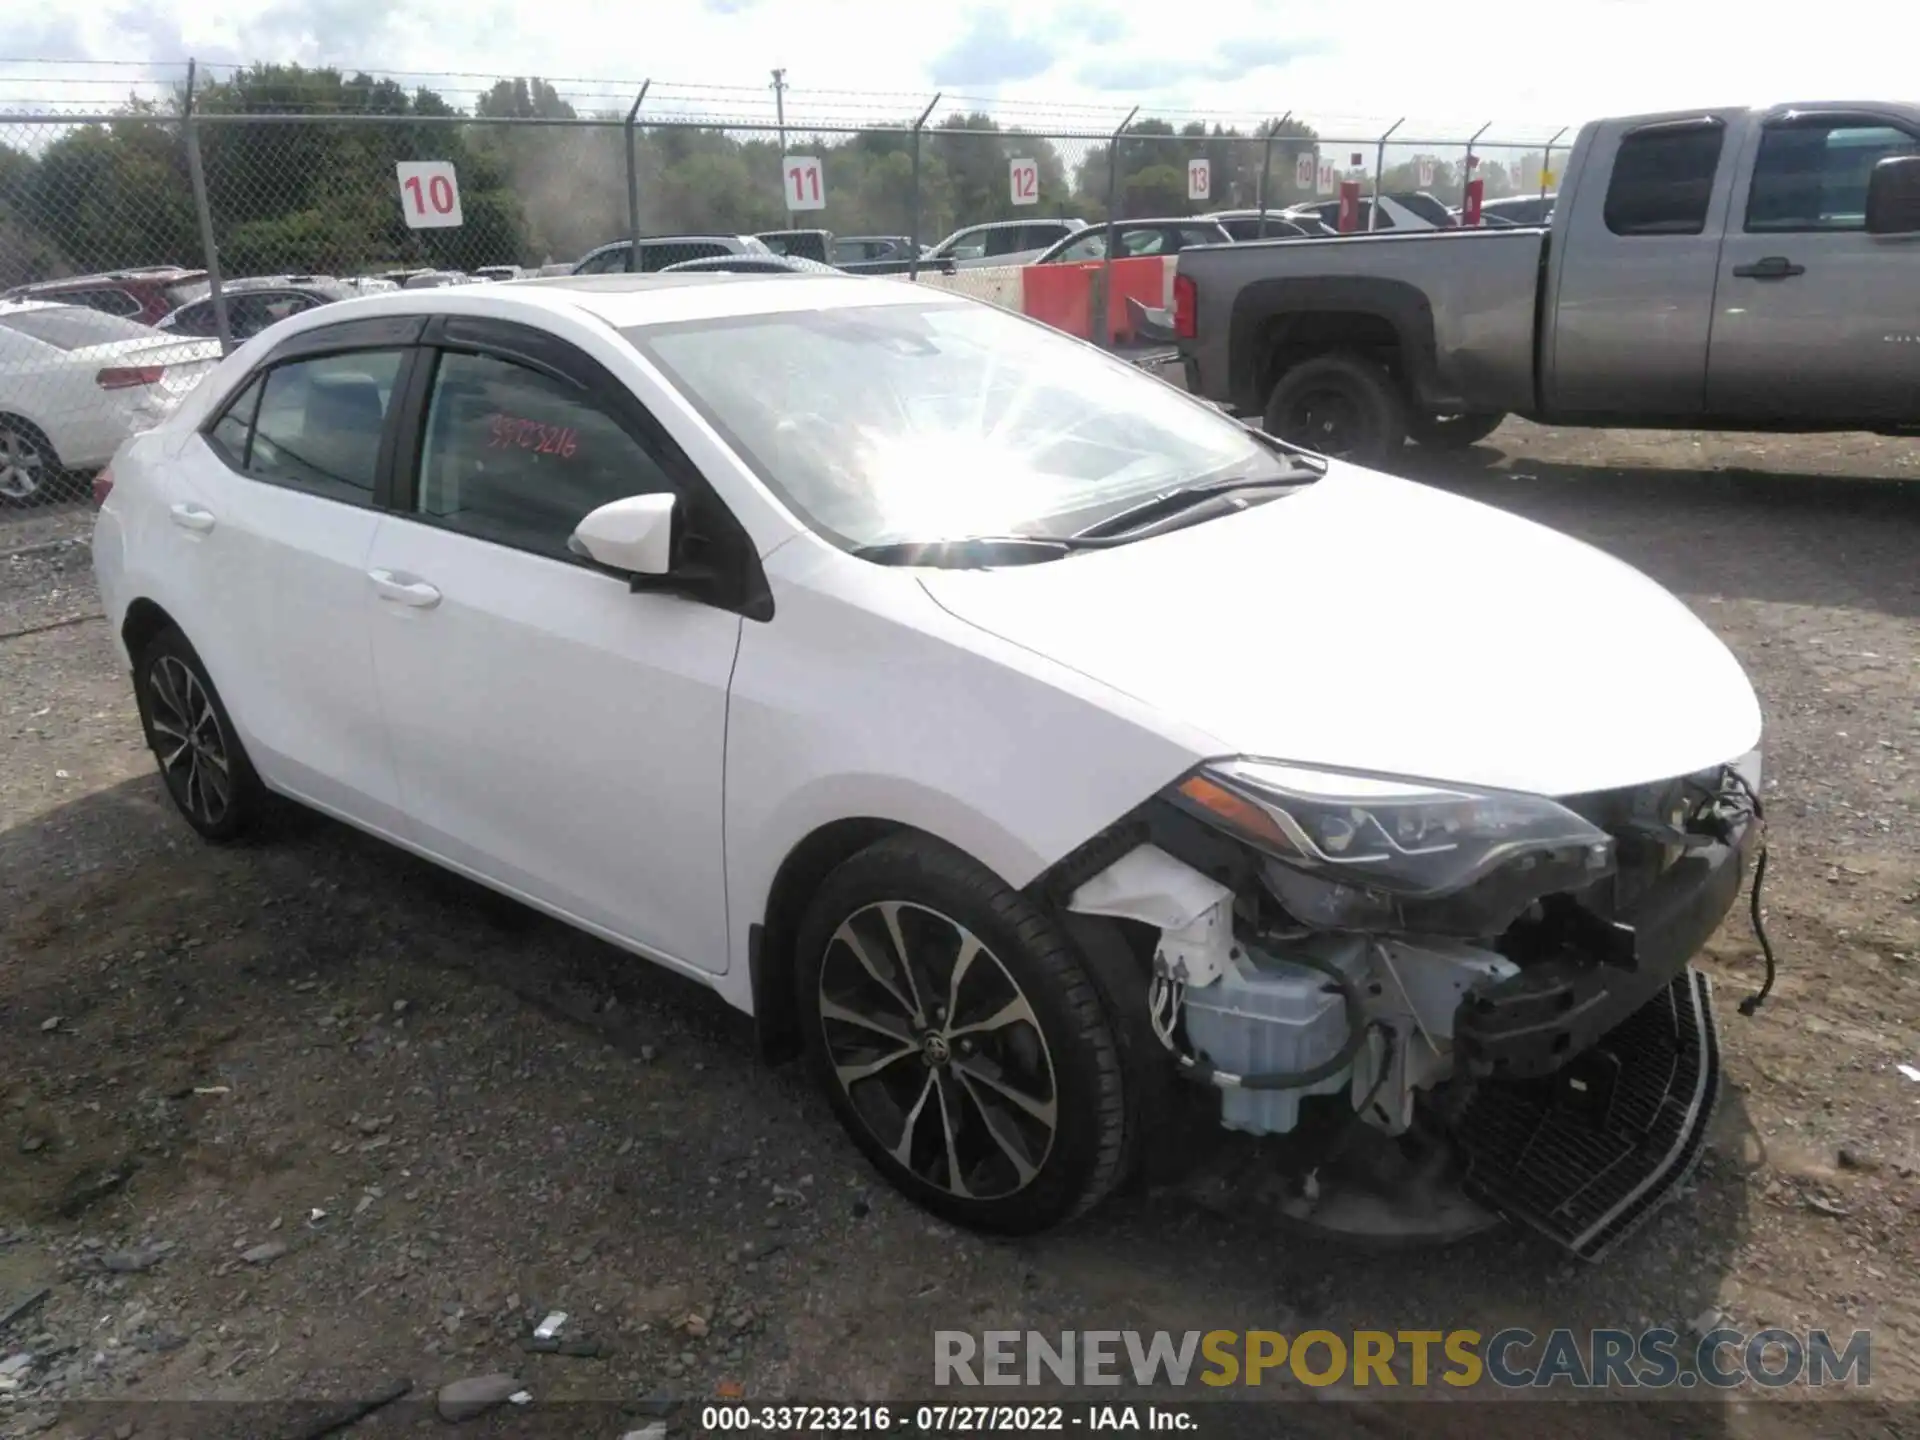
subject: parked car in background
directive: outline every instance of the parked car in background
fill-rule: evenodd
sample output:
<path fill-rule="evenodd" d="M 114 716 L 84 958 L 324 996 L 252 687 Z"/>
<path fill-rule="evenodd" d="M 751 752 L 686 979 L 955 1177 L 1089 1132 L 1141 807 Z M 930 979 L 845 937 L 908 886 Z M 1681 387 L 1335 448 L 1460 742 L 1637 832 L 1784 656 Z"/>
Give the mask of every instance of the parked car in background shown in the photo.
<path fill-rule="evenodd" d="M 1356 230 L 1371 233 L 1396 230 L 1411 231 L 1456 228 L 1459 222 L 1442 201 L 1424 192 L 1399 192 L 1380 196 L 1380 215 L 1377 222 L 1371 221 L 1372 197 L 1364 193 L 1359 200 Z M 1315 219 L 1330 233 L 1338 233 L 1340 202 L 1338 198 L 1290 208 L 1283 214 L 1290 220 L 1305 216 Z"/>
<path fill-rule="evenodd" d="M 813 260 L 822 263 L 829 263 L 835 236 L 823 228 L 764 232 L 759 232 L 756 237 L 776 255 L 790 255 Z"/>
<path fill-rule="evenodd" d="M 829 261 L 837 266 L 853 263 L 915 259 L 916 246 L 909 236 L 834 236 Z M 917 246 L 918 255 L 924 256 L 931 247 Z"/>
<path fill-rule="evenodd" d="M 1505 227 L 1182 253 L 1173 289 L 1186 384 L 1192 393 L 1258 417 L 1270 433 L 1320 451 L 1382 463 L 1409 439 L 1434 448 L 1474 444 L 1510 413 L 1555 426 L 1916 434 L 1920 421 L 1920 105 L 1853 102 L 1758 108 L 1713 108 L 1603 120 L 1583 127 L 1570 153 L 1549 229 Z"/>
<path fill-rule="evenodd" d="M 1505 197 L 1483 202 L 1481 212 L 1483 220 L 1501 220 L 1516 225 L 1528 226 L 1548 224 L 1551 219 L 1558 192 L 1544 196 L 1536 195 Z"/>
<path fill-rule="evenodd" d="M 407 290 L 438 288 L 472 283 L 473 277 L 465 272 L 445 270 L 424 270 L 411 273 L 401 284 L 401 288 Z"/>
<path fill-rule="evenodd" d="M 66 473 L 94 469 L 106 463 L 126 438 L 159 422 L 222 357 L 218 342 L 176 337 L 137 322 L 82 306 L 25 301 L 0 303 L 0 503 L 21 504 L 49 498 L 48 487 Z"/>
<path fill-rule="evenodd" d="M 314 307 L 353 297 L 358 292 L 351 284 L 329 278 L 302 276 L 235 280 L 222 286 L 231 339 L 239 342 L 250 338 L 280 320 Z M 157 328 L 166 332 L 195 337 L 218 337 L 215 307 L 210 294 L 205 294 L 162 319 Z"/>
<path fill-rule="evenodd" d="M 825 263 L 845 272 L 869 275 L 906 273 L 915 268 L 912 242 L 896 237 L 872 237 L 882 243 L 849 247 L 854 253 L 844 253 L 841 240 L 825 229 L 762 232 L 755 237 L 775 253 Z M 952 263 L 929 264 L 923 258 L 921 268 L 951 273 Z M 863 252 L 869 248 L 880 250 L 897 250 L 897 253 L 868 255 Z"/>
<path fill-rule="evenodd" d="M 400 288 L 396 282 L 384 278 L 367 276 L 342 278 L 339 282 L 356 294 L 368 294 L 383 293 Z"/>
<path fill-rule="evenodd" d="M 1212 221 L 1220 225 L 1235 242 L 1259 239 L 1286 239 L 1326 233 L 1326 227 L 1316 219 L 1298 215 L 1285 215 L 1279 210 L 1262 211 L 1251 209 L 1212 212 L 1195 218 Z"/>
<path fill-rule="evenodd" d="M 537 267 L 531 278 L 549 278 L 573 273 L 575 266 L 574 262 L 549 262 Z"/>
<path fill-rule="evenodd" d="M 845 275 L 837 267 L 800 256 L 799 255 L 729 255 L 682 261 L 668 266 L 661 273 L 813 274 L 820 275 Z"/>
<path fill-rule="evenodd" d="M 1135 258 L 1173 254 L 1189 246 L 1232 243 L 1232 237 L 1220 224 L 1186 216 L 1162 219 L 1130 219 L 1111 225 L 1093 225 L 1056 243 L 1033 259 L 1034 264 L 1064 263 L 1102 260 L 1106 256 L 1110 233 L 1115 241 L 1114 259 Z"/>
<path fill-rule="evenodd" d="M 492 282 L 509 281 L 524 278 L 529 272 L 517 265 L 504 264 L 479 266 L 470 272 L 474 279 Z"/>
<path fill-rule="evenodd" d="M 8 290 L 0 300 L 37 300 L 66 305 L 77 305 L 152 326 L 190 299 L 192 286 L 204 283 L 207 271 L 173 266 L 128 269 L 33 283 Z"/>
<path fill-rule="evenodd" d="M 1087 228 L 1084 219 L 1061 218 L 991 222 L 958 229 L 932 248 L 927 258 L 937 260 L 951 259 L 961 269 L 1030 263 L 1053 245 Z"/>
<path fill-rule="evenodd" d="M 637 269 L 644 273 L 657 272 L 682 261 L 734 254 L 753 254 L 768 255 L 774 253 L 764 242 L 754 236 L 710 234 L 643 237 L 639 240 L 640 258 L 637 268 L 632 263 L 633 242 L 629 240 L 617 240 L 591 250 L 574 265 L 570 273 L 581 274 L 625 273 Z"/>

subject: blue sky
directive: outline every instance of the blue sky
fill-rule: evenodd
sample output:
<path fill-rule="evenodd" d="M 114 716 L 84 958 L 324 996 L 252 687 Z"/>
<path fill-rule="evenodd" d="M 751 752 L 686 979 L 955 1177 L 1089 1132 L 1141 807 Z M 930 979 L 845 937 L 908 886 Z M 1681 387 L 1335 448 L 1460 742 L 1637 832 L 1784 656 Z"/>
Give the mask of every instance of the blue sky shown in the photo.
<path fill-rule="evenodd" d="M 1499 135 L 1526 139 L 1599 114 L 1754 100 L 1898 97 L 1912 91 L 1910 47 L 1869 41 L 1872 17 L 1909 31 L 1892 6 L 1849 8 L 1846 20 L 1823 26 L 1782 14 L 1792 32 L 1707 0 L 1567 0 L 1550 7 L 1510 0 L 1454 0 L 1445 6 L 1394 0 L 1336 6 L 1289 0 L 1216 0 L 1190 8 L 1141 0 L 1045 0 L 1041 3 L 878 4 L 860 0 L 674 0 L 620 6 L 592 0 L 162 0 L 54 7 L 37 0 L 0 0 L 0 56 L 73 62 L 283 59 L 416 73 L 540 74 L 594 82 L 561 85 L 598 107 L 621 106 L 627 83 L 652 75 L 658 102 L 743 114 L 769 109 L 768 70 L 786 67 L 795 113 L 821 120 L 912 108 L 935 92 L 990 99 L 1031 125 L 1054 114 L 1063 128 L 1079 128 L 1128 106 L 1254 116 L 1291 109 L 1344 138 L 1411 116 L 1408 134 L 1463 135 L 1491 118 Z M 52 94 L 112 98 L 137 72 L 0 65 L 0 105 Z M 40 89 L 46 74 L 87 77 L 94 88 Z M 696 96 L 666 83 L 733 88 Z M 882 92 L 898 98 L 869 103 L 840 92 Z"/>

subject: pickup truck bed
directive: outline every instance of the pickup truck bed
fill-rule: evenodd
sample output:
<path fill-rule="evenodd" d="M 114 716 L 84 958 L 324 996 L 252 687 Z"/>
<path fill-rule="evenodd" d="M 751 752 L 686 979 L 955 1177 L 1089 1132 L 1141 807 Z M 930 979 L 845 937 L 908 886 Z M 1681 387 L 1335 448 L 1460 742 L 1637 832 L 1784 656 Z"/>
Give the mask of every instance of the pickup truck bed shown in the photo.
<path fill-rule="evenodd" d="M 1584 127 L 1571 152 L 1549 228 L 1476 229 L 1247 243 L 1182 251 L 1174 281 L 1176 329 L 1188 388 L 1310 448 L 1379 463 L 1409 438 L 1427 445 L 1472 444 L 1511 413 L 1560 425 L 1920 434 L 1920 107 L 1876 101 L 1694 111 L 1602 121 Z"/>

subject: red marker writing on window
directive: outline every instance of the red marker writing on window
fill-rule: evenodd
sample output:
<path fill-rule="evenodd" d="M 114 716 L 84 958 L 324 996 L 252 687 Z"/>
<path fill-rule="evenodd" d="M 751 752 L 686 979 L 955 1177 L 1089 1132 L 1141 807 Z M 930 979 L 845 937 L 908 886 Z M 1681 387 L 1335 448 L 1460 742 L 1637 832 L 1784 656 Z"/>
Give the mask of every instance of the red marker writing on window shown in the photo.
<path fill-rule="evenodd" d="M 502 413 L 494 413 L 488 417 L 489 438 L 487 443 L 489 448 L 513 448 L 570 458 L 576 453 L 578 441 L 577 432 L 573 427 L 560 427 Z"/>

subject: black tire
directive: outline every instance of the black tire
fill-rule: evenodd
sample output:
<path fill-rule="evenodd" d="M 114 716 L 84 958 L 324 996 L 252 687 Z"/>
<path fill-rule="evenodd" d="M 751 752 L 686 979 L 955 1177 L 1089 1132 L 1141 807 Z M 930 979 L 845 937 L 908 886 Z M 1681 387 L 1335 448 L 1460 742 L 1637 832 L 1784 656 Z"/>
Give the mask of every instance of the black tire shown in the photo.
<path fill-rule="evenodd" d="M 0 416 L 0 508 L 32 506 L 59 498 L 67 473 L 52 445 L 43 432 L 29 422 L 16 416 Z"/>
<path fill-rule="evenodd" d="M 1079 953 L 1052 917 L 963 854 L 924 835 L 902 834 L 879 841 L 841 864 L 822 884 L 799 931 L 795 983 L 808 1065 L 856 1145 L 895 1187 L 933 1213 L 972 1229 L 1005 1234 L 1034 1233 L 1085 1212 L 1110 1192 L 1122 1176 L 1128 1115 L 1121 1058 L 1109 1017 Z M 979 943 L 964 968 L 955 965 L 969 938 Z M 841 1071 L 870 1068 L 872 1072 L 843 1081 Z M 841 1018 L 850 1011 L 870 1017 L 860 1025 Z M 903 948 L 913 963 L 904 973 L 899 957 Z M 874 964 L 863 963 L 848 934 Z"/>
<path fill-rule="evenodd" d="M 1315 356 L 1288 369 L 1275 384 L 1266 407 L 1263 427 L 1267 433 L 1314 452 L 1364 465 L 1379 465 L 1401 451 L 1408 434 L 1407 404 L 1398 384 L 1384 366 L 1351 352 Z"/>
<path fill-rule="evenodd" d="M 135 658 L 135 687 L 142 727 L 170 797 L 188 823 L 205 838 L 220 843 L 238 838 L 259 823 L 269 798 L 197 653 L 179 630 L 169 625 L 153 637 Z"/>
<path fill-rule="evenodd" d="M 1462 449 L 1474 445 L 1495 431 L 1508 418 L 1504 413 L 1414 417 L 1409 426 L 1409 438 L 1421 447 L 1444 450 Z"/>

